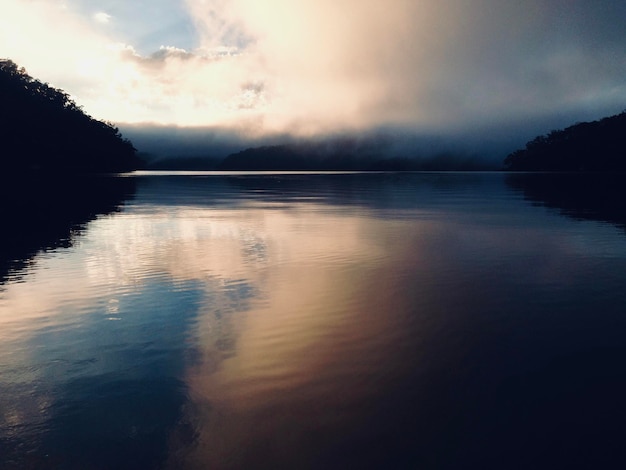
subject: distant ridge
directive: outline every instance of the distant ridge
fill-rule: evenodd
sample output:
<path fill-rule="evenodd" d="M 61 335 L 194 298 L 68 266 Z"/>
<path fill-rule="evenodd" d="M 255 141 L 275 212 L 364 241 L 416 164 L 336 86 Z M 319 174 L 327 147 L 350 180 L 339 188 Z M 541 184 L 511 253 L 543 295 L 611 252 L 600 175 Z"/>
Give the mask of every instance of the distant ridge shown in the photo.
<path fill-rule="evenodd" d="M 96 173 L 114 173 L 134 170 L 141 166 L 141 161 L 136 155 L 136 150 L 128 139 L 123 138 L 118 129 L 110 123 L 97 120 L 86 114 L 63 90 L 55 88 L 32 77 L 10 59 L 0 59 L 0 139 L 2 146 L 0 160 L 3 170 Z"/>
<path fill-rule="evenodd" d="M 541 135 L 528 142 L 524 149 L 517 150 L 507 156 L 504 162 L 505 169 L 512 171 L 557 171 L 580 172 L 626 172 L 626 111 L 619 114 L 591 122 L 584 122 L 573 125 L 562 130 L 554 130 L 546 135 Z"/>
<path fill-rule="evenodd" d="M 495 169 L 483 161 L 471 158 L 444 153 L 428 158 L 388 157 L 375 153 L 368 153 L 362 149 L 355 150 L 347 146 L 306 143 L 297 144 L 254 147 L 227 156 L 219 165 L 219 170 L 266 171 L 291 170 L 296 171 L 331 171 L 336 170 L 363 171 L 465 171 Z"/>

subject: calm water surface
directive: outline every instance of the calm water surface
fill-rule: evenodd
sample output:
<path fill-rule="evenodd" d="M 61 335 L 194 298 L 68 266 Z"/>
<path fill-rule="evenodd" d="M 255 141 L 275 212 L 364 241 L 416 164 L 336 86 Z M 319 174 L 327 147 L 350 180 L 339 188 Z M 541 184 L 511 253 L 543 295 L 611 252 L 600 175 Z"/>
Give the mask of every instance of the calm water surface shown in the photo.
<path fill-rule="evenodd" d="M 162 175 L 141 174 L 131 178 L 136 187 L 117 210 L 91 214 L 59 243 L 41 242 L 39 249 L 6 255 L 0 286 L 0 469 L 399 468 L 622 468 L 626 461 L 626 243 L 623 206 L 610 191 L 589 206 L 579 198 L 579 184 L 515 179 L 503 174 L 280 174 L 246 175 L 206 174 Z M 2 230 L 19 232 L 19 226 L 7 225 Z M 47 222 L 34 221 L 32 233 Z"/>

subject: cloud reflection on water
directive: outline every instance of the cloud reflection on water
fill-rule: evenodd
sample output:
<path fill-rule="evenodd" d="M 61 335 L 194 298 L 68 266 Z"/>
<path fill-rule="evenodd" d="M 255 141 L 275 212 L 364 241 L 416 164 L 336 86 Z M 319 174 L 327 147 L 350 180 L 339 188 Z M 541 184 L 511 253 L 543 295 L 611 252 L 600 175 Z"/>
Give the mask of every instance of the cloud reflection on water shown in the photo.
<path fill-rule="evenodd" d="M 597 331 L 618 322 L 619 280 L 624 278 L 625 238 L 612 226 L 566 219 L 550 210 L 529 205 L 502 183 L 501 176 L 327 176 L 270 179 L 140 179 L 137 196 L 121 213 L 92 220 L 73 246 L 38 256 L 19 282 L 8 282 L 0 296 L 0 447 L 19 442 L 42 460 L 44 451 L 63 463 L 85 463 L 97 457 L 118 468 L 166 462 L 169 467 L 205 468 L 211 466 L 249 467 L 264 461 L 293 466 L 339 468 L 352 464 L 382 465 L 391 452 L 414 464 L 428 458 L 450 463 L 469 448 L 473 426 L 494 438 L 502 415 L 519 424 L 520 417 L 504 401 L 493 402 L 501 390 L 536 422 L 542 401 L 531 388 L 532 404 L 505 387 L 556 363 L 564 355 L 581 355 L 591 309 L 604 304 L 605 317 L 594 318 Z M 501 442 L 503 452 L 513 449 L 513 439 Z M 567 373 L 555 391 L 573 382 Z M 67 442 L 78 440 L 83 450 L 77 452 Z M 616 302 L 607 302 L 607 292 L 616 292 Z M 511 428 L 504 428 L 502 434 L 517 437 Z"/>
<path fill-rule="evenodd" d="M 177 356 L 199 359 L 210 370 L 232 355 L 239 337 L 240 320 L 234 315 L 251 310 L 251 302 L 262 303 L 272 289 L 268 272 L 292 261 L 297 252 L 312 265 L 318 257 L 328 256 L 332 245 L 345 257 L 358 259 L 358 252 L 369 252 L 359 244 L 357 220 L 331 216 L 326 222 L 336 230 L 319 236 L 308 221 L 319 208 L 302 206 L 300 211 L 266 207 L 259 209 L 252 204 L 249 208 L 213 210 L 197 207 L 156 208 L 148 214 L 131 210 L 113 217 L 101 217 L 89 224 L 84 234 L 71 249 L 38 255 L 21 282 L 7 284 L 2 294 L 1 337 L 3 384 L 2 429 L 31 429 L 39 422 L 40 435 L 18 435 L 33 450 L 69 436 L 79 440 L 80 428 L 87 424 L 70 419 L 82 390 L 94 395 L 91 400 L 111 408 L 84 412 L 96 419 L 120 420 L 121 402 L 111 401 L 106 383 L 110 373 L 123 374 L 117 381 L 131 400 L 156 377 L 183 377 L 183 371 L 168 368 L 162 374 L 144 370 L 152 363 L 163 369 L 167 362 L 161 355 L 169 349 Z M 190 330 L 175 336 L 181 344 L 163 345 L 164 332 L 173 328 Z M 111 422 L 110 430 L 123 434 L 141 432 L 134 423 L 125 429 Z M 198 342 L 198 353 L 189 357 L 187 350 L 196 348 L 184 343 L 187 336 L 192 343 Z M 190 293 L 195 299 L 186 314 L 183 307 Z M 68 458 L 62 447 L 54 452 L 61 461 Z M 148 424 L 141 416 L 133 416 L 139 423 Z M 297 238 L 292 237 L 299 227 L 304 229 Z M 93 432 L 82 429 L 84 436 L 93 436 Z"/>

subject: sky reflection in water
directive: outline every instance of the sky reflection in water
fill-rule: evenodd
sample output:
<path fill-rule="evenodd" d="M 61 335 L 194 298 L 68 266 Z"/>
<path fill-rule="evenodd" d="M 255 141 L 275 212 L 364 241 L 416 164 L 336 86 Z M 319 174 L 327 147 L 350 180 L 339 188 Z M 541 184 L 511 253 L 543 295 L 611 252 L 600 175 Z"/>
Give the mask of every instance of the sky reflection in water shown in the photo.
<path fill-rule="evenodd" d="M 0 294 L 0 453 L 7 468 L 260 468 L 310 468 L 385 467 L 456 468 L 474 463 L 489 468 L 524 468 L 565 463 L 623 462 L 625 375 L 619 359 L 624 357 L 626 240 L 622 229 L 602 222 L 564 218 L 554 208 L 535 207 L 524 200 L 523 188 L 506 186 L 504 175 L 405 175 L 143 176 L 137 178 L 137 194 L 120 213 L 98 216 L 72 246 L 40 253 L 27 268 L 3 284 Z"/>

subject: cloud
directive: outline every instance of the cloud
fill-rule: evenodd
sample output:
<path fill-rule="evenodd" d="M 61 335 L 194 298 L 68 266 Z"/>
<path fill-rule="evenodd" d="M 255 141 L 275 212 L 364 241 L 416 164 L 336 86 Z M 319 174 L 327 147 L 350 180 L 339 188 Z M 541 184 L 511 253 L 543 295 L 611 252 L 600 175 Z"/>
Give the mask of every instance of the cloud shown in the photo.
<path fill-rule="evenodd" d="M 3 0 L 3 13 L 0 17 L 0 49 L 4 57 L 8 57 L 26 68 L 31 75 L 63 88 L 73 94 L 89 86 L 100 87 L 100 83 L 86 82 L 82 80 L 81 70 L 86 62 L 104 54 L 111 39 L 93 30 L 91 21 L 85 21 L 64 4 L 34 0 L 29 1 Z"/>
<path fill-rule="evenodd" d="M 112 16 L 104 12 L 98 12 L 93 15 L 93 18 L 96 22 L 104 24 L 109 23 L 109 22 L 112 17 Z"/>
<path fill-rule="evenodd" d="M 433 1 L 395 0 L 391 2 L 376 0 L 319 0 L 294 3 L 284 0 L 268 0 L 261 4 L 253 0 L 211 1 L 189 0 L 188 5 L 202 32 L 203 48 L 236 38 L 251 37 L 239 59 L 255 66 L 250 68 L 268 84 L 268 101 L 272 105 L 264 115 L 266 126 L 306 129 L 346 127 L 363 127 L 394 124 L 436 129 L 442 126 L 467 126 L 468 122 L 488 122 L 587 107 L 605 108 L 616 101 L 626 102 L 624 36 L 617 18 L 626 19 L 626 9 L 607 2 L 595 3 L 527 0 L 513 4 L 483 0 L 470 3 L 462 0 Z M 246 32 L 236 36 L 225 24 Z"/>
<path fill-rule="evenodd" d="M 305 0 L 295 3 L 285 0 L 186 0 L 185 7 L 195 26 L 196 44 L 192 49 L 167 44 L 151 53 L 138 52 L 135 45 L 95 30 L 70 9 L 63 10 L 38 1 L 8 0 L 10 14 L 1 20 L 0 47 L 36 76 L 47 77 L 74 95 L 90 114 L 117 122 L 151 122 L 184 126 L 216 126 L 237 128 L 253 134 L 284 133 L 311 135 L 339 130 L 355 130 L 391 126 L 434 132 L 526 122 L 550 117 L 594 118 L 622 110 L 626 101 L 626 32 L 621 26 L 626 20 L 626 6 L 607 0 L 596 1 L 526 0 L 519 2 L 444 0 L 343 0 Z M 27 42 L 14 39 L 25 35 Z"/>

